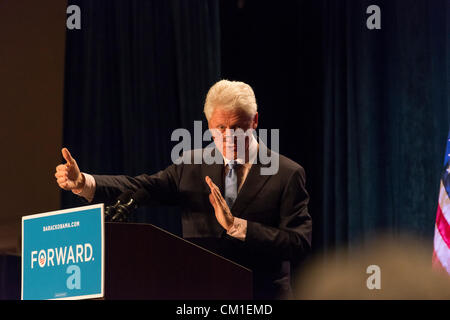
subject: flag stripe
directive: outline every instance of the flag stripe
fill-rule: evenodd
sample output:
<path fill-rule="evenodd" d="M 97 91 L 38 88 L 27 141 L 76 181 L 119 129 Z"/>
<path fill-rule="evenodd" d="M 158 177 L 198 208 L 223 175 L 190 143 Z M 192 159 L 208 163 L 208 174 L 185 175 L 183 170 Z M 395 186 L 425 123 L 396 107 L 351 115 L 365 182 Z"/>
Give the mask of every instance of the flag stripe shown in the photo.
<path fill-rule="evenodd" d="M 450 275 L 450 196 L 450 139 L 450 129 L 448 135 L 444 160 L 444 166 L 440 182 L 440 187 L 436 217 L 434 237 L 434 247 L 432 259 L 432 268 L 444 270 Z"/>
<path fill-rule="evenodd" d="M 439 259 L 440 263 L 445 270 L 450 274 L 450 250 L 449 248 L 442 238 L 439 231 L 437 229 L 437 225 L 435 228 L 434 244 L 434 248 L 436 255 L 437 258 Z"/>
<path fill-rule="evenodd" d="M 439 204 L 441 207 L 442 212 L 444 215 L 446 221 L 447 219 L 447 222 L 450 222 L 450 198 L 444 186 L 441 179 L 441 185 L 439 193 Z"/>
<path fill-rule="evenodd" d="M 447 221 L 448 222 L 450 222 L 450 199 L 446 189 L 445 189 L 442 181 L 441 179 L 439 198 L 439 205 L 441 209 L 442 213 Z"/>
<path fill-rule="evenodd" d="M 439 259 L 440 263 L 445 270 L 449 273 L 450 273 L 450 250 L 442 239 L 440 234 L 438 230 L 436 228 L 434 235 L 434 250 L 436 253 L 436 257 Z"/>
<path fill-rule="evenodd" d="M 447 194 L 450 194 L 450 174 L 446 169 L 442 174 L 441 185 L 442 183 L 445 189 Z"/>
<path fill-rule="evenodd" d="M 436 252 L 437 251 L 433 250 L 432 263 L 433 268 L 437 270 L 445 270 L 436 254 Z"/>
<path fill-rule="evenodd" d="M 440 205 L 438 205 L 436 217 L 436 226 L 443 240 L 450 249 L 450 226 L 447 221 L 442 212 L 441 209 Z"/>

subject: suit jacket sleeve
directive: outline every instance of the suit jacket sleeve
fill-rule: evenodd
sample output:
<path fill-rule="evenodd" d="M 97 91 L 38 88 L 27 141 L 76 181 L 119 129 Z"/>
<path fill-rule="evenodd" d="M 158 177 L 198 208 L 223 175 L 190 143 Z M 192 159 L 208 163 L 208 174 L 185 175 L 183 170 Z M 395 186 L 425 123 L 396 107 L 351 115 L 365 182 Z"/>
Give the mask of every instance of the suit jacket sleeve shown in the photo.
<path fill-rule="evenodd" d="M 291 176 L 286 184 L 282 195 L 280 207 L 278 213 L 273 213 L 279 215 L 279 225 L 275 227 L 252 221 L 248 221 L 246 239 L 247 245 L 256 251 L 261 253 L 279 257 L 283 259 L 294 260 L 300 259 L 311 250 L 312 220 L 308 212 L 307 205 L 309 200 L 309 196 L 305 188 L 305 173 L 303 168 L 299 167 Z"/>
<path fill-rule="evenodd" d="M 182 169 L 182 165 L 176 165 L 174 164 L 155 174 L 151 175 L 144 174 L 134 177 L 123 175 L 93 175 L 96 183 L 96 188 L 93 200 L 94 203 L 103 202 L 108 205 L 114 203 L 120 194 L 127 190 L 131 190 L 135 191 L 141 188 L 145 188 L 152 197 L 147 205 L 157 204 L 168 205 L 177 205 L 179 201 L 178 193 L 179 179 Z"/>

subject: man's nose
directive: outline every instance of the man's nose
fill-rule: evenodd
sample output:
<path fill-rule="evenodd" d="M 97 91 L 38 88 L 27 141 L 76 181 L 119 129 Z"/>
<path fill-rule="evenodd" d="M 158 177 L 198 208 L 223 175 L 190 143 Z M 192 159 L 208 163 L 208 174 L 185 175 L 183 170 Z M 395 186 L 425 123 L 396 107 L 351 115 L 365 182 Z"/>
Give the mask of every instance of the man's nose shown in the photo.
<path fill-rule="evenodd" d="M 226 141 L 228 143 L 233 143 L 234 137 L 234 130 L 232 129 L 227 128 L 224 133 L 224 137 L 223 135 L 224 141 Z"/>
<path fill-rule="evenodd" d="M 226 128 L 225 131 L 225 137 L 232 137 L 234 133 L 234 130 L 229 128 Z"/>

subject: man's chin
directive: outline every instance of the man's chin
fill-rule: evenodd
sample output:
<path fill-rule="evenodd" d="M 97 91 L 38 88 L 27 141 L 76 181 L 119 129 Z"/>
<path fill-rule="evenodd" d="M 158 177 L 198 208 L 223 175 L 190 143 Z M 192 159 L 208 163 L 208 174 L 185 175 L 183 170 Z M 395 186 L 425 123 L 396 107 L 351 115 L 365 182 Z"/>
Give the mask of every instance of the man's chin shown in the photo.
<path fill-rule="evenodd" d="M 226 159 L 233 160 L 237 158 L 237 151 L 234 150 L 234 148 L 224 148 L 222 153 Z"/>
<path fill-rule="evenodd" d="M 232 160 L 238 159 L 237 158 L 237 153 L 230 152 L 232 153 L 225 153 L 224 157 L 227 159 Z"/>

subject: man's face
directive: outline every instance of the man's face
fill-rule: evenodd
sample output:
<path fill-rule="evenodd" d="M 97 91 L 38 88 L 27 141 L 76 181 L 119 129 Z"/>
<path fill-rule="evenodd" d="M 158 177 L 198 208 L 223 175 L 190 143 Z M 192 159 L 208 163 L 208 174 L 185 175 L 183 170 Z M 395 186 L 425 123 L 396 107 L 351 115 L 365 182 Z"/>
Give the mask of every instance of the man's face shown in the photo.
<path fill-rule="evenodd" d="M 258 112 L 252 117 L 242 110 L 238 109 L 232 110 L 227 110 L 218 106 L 214 110 L 208 123 L 208 126 L 212 133 L 214 141 L 217 147 L 227 159 L 236 159 L 238 156 L 238 140 L 244 141 L 244 148 L 246 159 L 248 155 L 249 139 L 249 133 L 253 130 L 257 128 L 258 120 Z M 247 136 L 243 137 L 241 134 L 247 132 Z"/>

